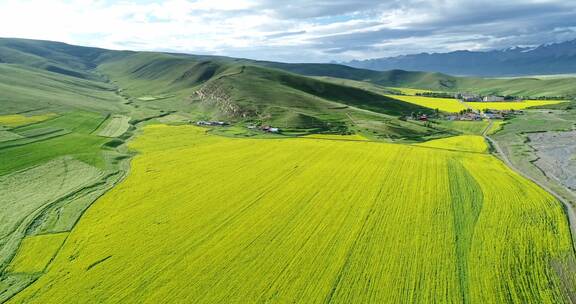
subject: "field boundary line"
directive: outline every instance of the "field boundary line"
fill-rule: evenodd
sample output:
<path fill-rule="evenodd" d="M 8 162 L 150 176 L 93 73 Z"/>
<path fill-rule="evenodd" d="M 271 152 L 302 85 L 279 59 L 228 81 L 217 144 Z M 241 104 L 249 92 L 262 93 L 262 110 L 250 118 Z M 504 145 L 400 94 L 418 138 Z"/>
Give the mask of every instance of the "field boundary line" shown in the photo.
<path fill-rule="evenodd" d="M 98 134 L 95 134 L 104 124 L 105 123 L 111 118 L 112 118 L 112 114 L 108 113 L 104 118 L 95 128 L 95 129 L 90 132 L 90 134 L 96 135 Z"/>
<path fill-rule="evenodd" d="M 561 196 L 546 185 L 538 180 L 532 177 L 520 170 L 515 166 L 513 164 L 497 142 L 488 136 L 483 136 L 491 143 L 495 150 L 496 154 L 500 156 L 499 159 L 512 170 L 521 176 L 531 181 L 540 187 L 551 195 L 560 202 L 563 206 L 564 213 L 568 222 L 571 236 L 573 253 L 576 253 L 576 214 L 572 205 L 570 201 Z"/>
<path fill-rule="evenodd" d="M 462 150 L 425 146 L 410 144 L 397 143 L 393 142 L 388 142 L 372 140 L 361 140 L 347 139 L 325 138 L 301 137 L 291 137 L 289 138 L 274 138 L 277 139 L 292 139 L 296 138 L 297 139 L 314 140 L 337 141 L 351 142 L 364 143 L 374 143 L 383 144 L 400 145 L 409 147 L 418 148 L 438 150 L 451 152 L 464 153 L 478 154 L 483 155 L 490 155 L 486 152 L 479 152 Z M 271 138 L 251 138 L 254 139 L 261 139 L 268 140 Z"/>

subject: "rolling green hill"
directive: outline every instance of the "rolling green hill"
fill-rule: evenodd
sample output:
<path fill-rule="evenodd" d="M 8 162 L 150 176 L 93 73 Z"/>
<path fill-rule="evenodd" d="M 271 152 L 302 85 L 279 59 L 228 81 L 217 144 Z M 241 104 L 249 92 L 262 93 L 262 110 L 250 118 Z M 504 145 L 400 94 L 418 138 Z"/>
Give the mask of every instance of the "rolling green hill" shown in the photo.
<path fill-rule="evenodd" d="M 425 111 L 427 110 L 358 88 L 331 83 L 278 70 L 252 65 L 231 64 L 225 61 L 200 61 L 164 54 L 137 54 L 120 60 L 107 62 L 98 68 L 124 88 L 126 93 L 133 97 L 156 96 L 163 96 L 167 98 L 156 98 L 173 100 L 192 96 L 202 86 L 211 87 L 229 98 L 243 112 L 252 112 L 257 115 L 266 115 L 269 108 L 300 109 L 313 109 L 320 113 L 327 108 L 345 105 L 371 110 L 375 112 L 397 116 L 414 111 Z M 212 91 L 204 93 L 209 96 Z"/>
<path fill-rule="evenodd" d="M 3 103 L 6 112 L 13 113 L 30 110 L 40 103 L 46 104 L 45 108 L 60 107 L 82 108 L 111 113 L 136 110 L 134 116 L 141 112 L 182 112 L 195 119 L 217 119 L 235 122 L 250 121 L 278 126 L 293 132 L 349 132 L 353 129 L 361 128 L 387 138 L 424 138 L 440 132 L 421 125 L 400 121 L 396 117 L 414 112 L 427 113 L 428 109 L 393 99 L 359 88 L 331 83 L 271 68 L 256 65 L 250 61 L 221 57 L 141 52 L 117 51 L 79 47 L 56 42 L 19 39 L 0 39 L 0 61 L 6 77 L 20 82 L 6 81 L 7 88 Z M 354 117 L 359 121 L 378 121 L 379 126 L 353 123 Z M 128 110 L 120 99 L 120 95 L 130 106 Z M 70 96 L 59 96 L 62 91 L 69 92 Z M 90 98 L 74 98 L 78 93 Z M 27 83 L 34 83 L 34 89 Z"/>
<path fill-rule="evenodd" d="M 438 130 L 417 122 L 407 122 L 397 118 L 415 113 L 430 113 L 430 109 L 385 96 L 388 92 L 386 87 L 408 87 L 447 91 L 466 91 L 533 96 L 574 94 L 574 79 L 487 79 L 454 77 L 438 73 L 410 72 L 395 70 L 382 72 L 358 69 L 336 64 L 292 64 L 257 61 L 224 57 L 146 52 L 118 51 L 76 46 L 55 42 L 20 39 L 0 39 L 0 84 L 4 92 L 0 97 L 3 112 L 7 114 L 42 109 L 49 112 L 87 110 L 107 114 L 127 114 L 134 119 L 177 112 L 185 119 L 218 119 L 240 124 L 247 123 L 267 124 L 283 128 L 286 134 L 302 134 L 314 132 L 335 132 L 339 133 L 362 132 L 377 138 L 418 141 L 441 136 L 445 129 Z"/>
<path fill-rule="evenodd" d="M 332 83 L 279 70 L 255 65 L 244 62 L 240 63 L 227 59 L 200 59 L 196 57 L 154 53 L 137 53 L 107 60 L 98 66 L 98 71 L 106 75 L 123 90 L 123 92 L 141 106 L 191 113 L 202 119 L 219 119 L 235 121 L 254 121 L 278 126 L 289 130 L 346 131 L 350 127 L 344 122 L 350 122 L 350 116 L 370 117 L 391 127 L 385 135 L 390 137 L 429 136 L 438 131 L 396 119 L 398 116 L 407 115 L 413 112 L 431 112 L 428 109 L 397 100 L 356 87 Z M 385 132 L 383 128 L 377 128 L 379 132 Z"/>
<path fill-rule="evenodd" d="M 99 76 L 88 70 L 94 70 L 100 65 L 115 62 L 121 65 L 128 64 L 123 62 L 126 58 L 132 62 L 160 56 L 171 57 L 170 63 L 156 71 L 162 71 L 167 72 L 166 68 L 177 62 L 209 62 L 214 64 L 230 66 L 239 65 L 257 65 L 289 72 L 306 76 L 319 76 L 339 78 L 373 83 L 378 85 L 396 87 L 407 87 L 446 91 L 468 91 L 488 94 L 488 93 L 531 96 L 564 96 L 571 97 L 576 96 L 576 78 L 519 78 L 501 79 L 457 77 L 439 73 L 423 72 L 412 72 L 400 70 L 378 71 L 359 69 L 337 64 L 293 64 L 250 60 L 216 56 L 203 56 L 179 54 L 141 53 L 125 51 L 113 51 L 96 48 L 74 46 L 55 42 L 20 39 L 10 39 L 0 38 L 0 62 L 21 64 L 62 74 L 91 79 Z M 209 77 L 208 73 L 200 77 Z M 151 66 L 148 71 L 155 70 Z"/>
<path fill-rule="evenodd" d="M 97 77 L 88 71 L 96 66 L 97 59 L 104 54 L 109 52 L 108 50 L 86 47 L 75 46 L 56 42 L 21 39 L 6 39 L 0 38 L 0 63 L 7 63 L 18 64 L 36 68 L 60 74 L 83 78 L 93 79 Z"/>
<path fill-rule="evenodd" d="M 440 91 L 466 91 L 487 94 L 513 95 L 534 97 L 543 96 L 555 96 L 576 97 L 576 79 L 572 77 L 560 78 L 512 78 L 508 79 L 498 78 L 488 78 L 456 77 L 440 73 L 426 72 L 415 72 L 399 70 L 381 71 L 383 72 L 355 68 L 334 64 L 290 64 L 270 62 L 258 62 L 263 65 L 281 69 L 304 75 L 341 78 L 352 80 L 368 82 L 382 86 L 418 88 Z"/>
<path fill-rule="evenodd" d="M 115 93 L 115 87 L 105 82 L 90 80 L 51 72 L 41 69 L 35 69 L 17 64 L 10 64 L 2 63 L 0 67 L 0 114 L 9 114 L 35 110 L 60 111 L 74 109 L 81 109 L 102 112 L 115 112 L 122 111 L 121 99 Z"/>

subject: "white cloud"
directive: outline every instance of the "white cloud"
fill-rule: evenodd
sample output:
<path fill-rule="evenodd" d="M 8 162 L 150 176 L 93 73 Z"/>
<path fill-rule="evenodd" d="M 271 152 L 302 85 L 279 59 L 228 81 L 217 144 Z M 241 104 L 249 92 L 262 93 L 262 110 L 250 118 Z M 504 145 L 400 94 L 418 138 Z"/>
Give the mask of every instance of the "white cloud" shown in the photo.
<path fill-rule="evenodd" d="M 514 0 L 497 2 L 485 0 L 399 0 L 383 1 L 369 0 L 293 1 L 288 4 L 270 0 L 169 0 L 165 1 L 135 0 L 0 0 L 0 36 L 55 40 L 76 44 L 96 46 L 115 49 L 163 50 L 251 57 L 272 60 L 311 61 L 345 60 L 354 58 L 379 57 L 406 52 L 451 50 L 457 48 L 477 49 L 503 46 L 507 43 L 529 44 L 548 36 L 551 40 L 573 37 L 576 5 L 557 0 Z"/>

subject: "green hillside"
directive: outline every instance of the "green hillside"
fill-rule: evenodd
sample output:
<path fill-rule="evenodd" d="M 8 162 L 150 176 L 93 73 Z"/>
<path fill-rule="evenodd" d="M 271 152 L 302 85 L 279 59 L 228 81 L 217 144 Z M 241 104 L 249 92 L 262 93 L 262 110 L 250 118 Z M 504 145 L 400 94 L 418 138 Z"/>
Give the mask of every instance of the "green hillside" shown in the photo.
<path fill-rule="evenodd" d="M 203 120 L 222 120 L 237 124 L 265 124 L 283 128 L 286 134 L 302 134 L 318 132 L 346 133 L 361 132 L 379 139 L 420 141 L 448 135 L 445 129 L 438 130 L 426 124 L 397 119 L 414 113 L 430 113 L 430 109 L 384 96 L 391 92 L 385 87 L 408 87 L 447 91 L 472 91 L 486 93 L 543 96 L 570 95 L 574 92 L 573 79 L 487 79 L 454 77 L 437 73 L 411 72 L 396 70 L 381 72 L 359 69 L 333 64 L 292 64 L 256 61 L 213 56 L 202 56 L 148 52 L 115 51 L 69 45 L 55 42 L 18 39 L 0 39 L 1 85 L 4 93 L 0 98 L 3 106 L 1 111 L 6 114 L 43 109 L 50 112 L 85 110 L 107 114 L 125 114 L 137 120 L 151 116 L 178 113 L 179 121 Z"/>
<path fill-rule="evenodd" d="M 416 87 L 442 85 L 449 86 L 455 77 L 450 76 L 438 73 L 418 72 L 411 72 L 399 70 L 382 71 L 384 72 L 361 69 L 358 69 L 342 65 L 334 64 L 291 64 L 271 62 L 257 62 L 266 66 L 280 69 L 308 76 L 317 76 L 337 78 L 368 82 L 380 85 L 396 87 L 408 86 L 412 86 Z"/>
<path fill-rule="evenodd" d="M 428 112 L 428 109 L 392 99 L 360 88 L 330 83 L 275 69 L 257 66 L 252 62 L 222 57 L 185 55 L 143 52 L 112 51 L 94 48 L 86 48 L 54 42 L 19 39 L 0 39 L 0 59 L 4 71 L 3 76 L 10 79 L 2 83 L 7 87 L 3 96 L 4 110 L 8 113 L 33 110 L 41 102 L 48 108 L 78 108 L 110 113 L 135 111 L 134 116 L 144 116 L 141 112 L 180 112 L 193 119 L 217 119 L 240 123 L 246 121 L 275 125 L 296 133 L 321 132 L 351 132 L 359 128 L 385 138 L 426 138 L 440 132 L 421 125 L 400 121 L 396 117 L 414 112 Z M 357 117 L 359 121 L 377 121 L 379 125 L 371 124 L 353 123 L 351 117 Z M 79 94 L 90 98 L 75 98 Z"/>
<path fill-rule="evenodd" d="M 226 65 L 257 65 L 286 71 L 307 76 L 322 76 L 369 82 L 383 86 L 420 88 L 433 90 L 456 91 L 468 91 L 482 93 L 490 93 L 532 96 L 576 96 L 575 78 L 565 77 L 545 78 L 541 77 L 527 78 L 480 78 L 456 77 L 439 73 L 401 71 L 403 70 L 377 71 L 359 69 L 337 64 L 293 64 L 230 58 L 226 57 L 171 54 L 173 64 L 177 62 L 215 62 Z M 0 38 L 0 62 L 22 64 L 62 74 L 85 78 L 93 78 L 98 76 L 86 71 L 95 68 L 99 65 L 114 61 L 123 65 L 122 61 L 136 52 L 126 52 L 112 51 L 96 48 L 74 46 L 55 42 L 20 39 L 12 39 Z M 130 57 L 130 61 L 144 60 L 148 57 L 165 56 L 169 54 L 149 53 L 138 53 L 135 59 Z M 163 68 L 168 68 L 169 64 Z"/>
<path fill-rule="evenodd" d="M 0 109 L 0 114 L 8 114 L 36 110 L 59 111 L 69 109 L 78 109 L 91 110 L 99 112 L 115 112 L 122 111 L 121 99 L 115 93 L 115 87 L 107 83 L 79 78 L 55 73 L 40 69 L 35 69 L 17 64 L 5 64 L 0 64 Z"/>
<path fill-rule="evenodd" d="M 55 73 L 77 77 L 94 79 L 96 76 L 88 71 L 96 66 L 97 58 L 110 51 L 102 49 L 76 46 L 56 42 L 22 39 L 12 39 L 0 38 L 0 63 L 6 63 L 19 64 L 41 69 Z"/>
<path fill-rule="evenodd" d="M 107 60 L 98 66 L 98 71 L 108 77 L 122 89 L 122 93 L 133 99 L 135 103 L 142 106 L 174 111 L 183 111 L 203 119 L 220 119 L 234 121 L 254 121 L 296 130 L 337 131 L 345 131 L 354 127 L 342 122 L 350 122 L 350 115 L 370 117 L 390 126 L 390 131 L 382 135 L 394 137 L 407 137 L 429 136 L 438 132 L 421 126 L 400 121 L 396 117 L 416 112 L 427 113 L 428 109 L 393 99 L 356 87 L 336 84 L 283 71 L 259 66 L 244 62 L 240 63 L 225 59 L 204 60 L 196 57 L 154 53 L 136 53 Z M 382 128 L 368 128 L 373 131 L 382 133 L 387 132 Z"/>
<path fill-rule="evenodd" d="M 440 91 L 466 91 L 487 94 L 493 94 L 514 95 L 535 97 L 544 96 L 557 96 L 576 97 L 576 79 L 568 77 L 564 78 L 511 78 L 507 79 L 499 78 L 486 78 L 456 77 L 440 73 L 422 72 L 413 72 L 400 70 L 382 71 L 384 72 L 360 69 L 334 64 L 289 64 L 269 62 L 261 62 L 260 64 L 309 76 L 316 76 L 342 78 L 352 80 L 369 82 L 382 86 L 419 88 Z"/>

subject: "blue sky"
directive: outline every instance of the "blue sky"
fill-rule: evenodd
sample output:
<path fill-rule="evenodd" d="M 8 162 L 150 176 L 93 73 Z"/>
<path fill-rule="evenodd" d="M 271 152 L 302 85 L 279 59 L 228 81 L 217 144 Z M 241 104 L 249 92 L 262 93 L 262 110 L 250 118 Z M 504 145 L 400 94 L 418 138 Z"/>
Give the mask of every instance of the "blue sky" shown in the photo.
<path fill-rule="evenodd" d="M 275 0 L 169 0 L 165 1 L 143 0 L 106 1 L 90 0 L 0 0 L 0 36 L 54 40 L 77 44 L 116 49 L 151 50 L 220 55 L 290 62 L 323 62 L 384 57 L 423 52 L 444 52 L 462 49 L 475 50 L 486 50 L 520 45 L 525 46 L 576 39 L 576 1 L 540 0 L 390 0 L 386 1 L 360 0 L 281 1 Z"/>

